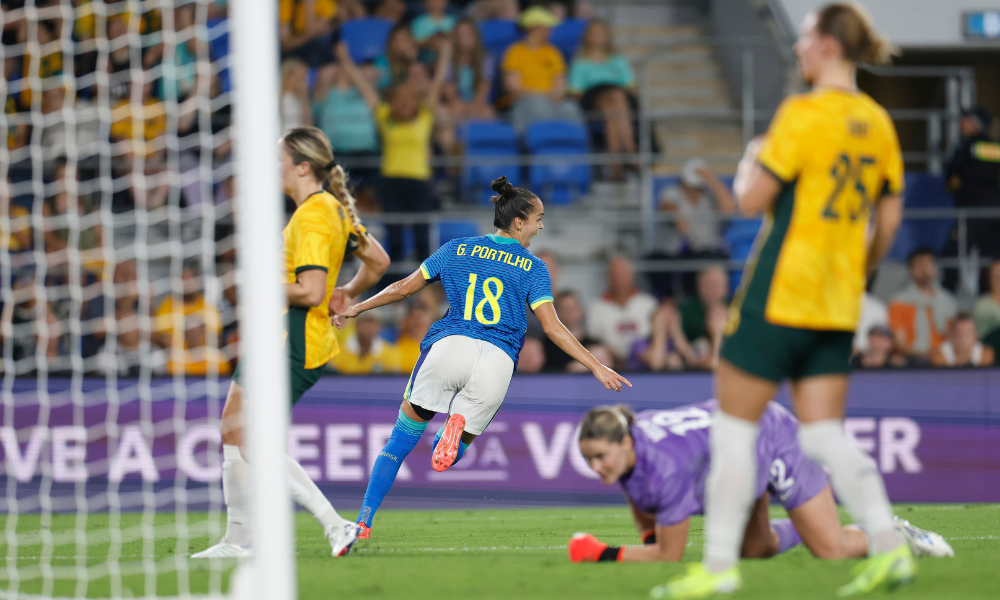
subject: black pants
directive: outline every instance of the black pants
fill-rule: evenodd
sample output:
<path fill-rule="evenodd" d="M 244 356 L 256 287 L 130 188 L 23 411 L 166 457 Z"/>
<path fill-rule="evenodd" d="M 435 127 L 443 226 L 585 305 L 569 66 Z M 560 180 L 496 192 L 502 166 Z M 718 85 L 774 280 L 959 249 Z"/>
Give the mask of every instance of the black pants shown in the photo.
<path fill-rule="evenodd" d="M 437 209 L 437 201 L 432 192 L 430 181 L 400 178 L 382 177 L 380 188 L 380 199 L 385 213 L 413 213 L 430 212 Z M 406 225 L 393 224 L 386 227 L 389 239 L 388 254 L 393 261 L 404 259 L 404 229 Z M 417 261 L 422 261 L 430 255 L 429 233 L 428 223 L 412 224 Z"/>

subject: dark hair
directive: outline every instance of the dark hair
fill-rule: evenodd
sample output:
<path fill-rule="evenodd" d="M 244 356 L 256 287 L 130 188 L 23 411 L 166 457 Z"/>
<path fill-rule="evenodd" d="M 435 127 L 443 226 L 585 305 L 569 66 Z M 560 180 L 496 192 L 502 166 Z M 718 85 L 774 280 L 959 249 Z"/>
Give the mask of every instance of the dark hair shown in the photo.
<path fill-rule="evenodd" d="M 907 257 L 907 265 L 911 267 L 915 259 L 924 256 L 931 256 L 932 258 L 936 258 L 937 254 L 935 250 L 929 246 L 923 245 L 925 246 L 919 246 L 910 251 Z"/>
<path fill-rule="evenodd" d="M 861 62 L 876 65 L 889 63 L 892 55 L 899 53 L 897 48 L 886 40 L 875 30 L 865 9 L 858 3 L 835 3 L 824 6 L 817 14 L 816 28 L 818 32 L 833 37 L 841 45 L 844 58 L 854 63 Z"/>
<path fill-rule="evenodd" d="M 604 439 L 614 443 L 620 443 L 626 435 L 631 435 L 630 428 L 635 419 L 635 413 L 626 405 L 621 404 L 614 406 L 598 406 L 588 411 L 584 416 L 580 424 L 578 442 L 590 439 Z"/>
<path fill-rule="evenodd" d="M 954 318 L 953 323 L 957 324 L 958 322 L 963 321 L 974 321 L 973 317 L 971 313 L 967 311 L 959 311 Z"/>
<path fill-rule="evenodd" d="M 497 194 L 490 199 L 495 208 L 494 226 L 508 232 L 515 218 L 526 219 L 534 208 L 537 196 L 529 190 L 522 188 L 517 188 L 510 184 L 504 175 L 492 181 L 491 187 Z"/>

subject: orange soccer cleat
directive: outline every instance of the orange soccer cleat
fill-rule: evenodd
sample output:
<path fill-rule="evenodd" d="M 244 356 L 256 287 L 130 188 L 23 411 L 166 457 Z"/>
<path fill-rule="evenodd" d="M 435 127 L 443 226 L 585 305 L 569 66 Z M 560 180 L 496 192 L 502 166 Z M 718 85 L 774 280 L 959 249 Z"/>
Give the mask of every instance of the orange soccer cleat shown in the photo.
<path fill-rule="evenodd" d="M 435 471 L 442 472 L 449 468 L 457 459 L 459 446 L 466 422 L 464 416 L 457 414 L 450 416 L 445 425 L 443 434 L 434 451 L 432 457 L 432 467 Z"/>
<path fill-rule="evenodd" d="M 360 529 L 357 539 L 370 539 L 371 532 L 371 528 L 367 526 L 362 522 L 357 523 Z"/>

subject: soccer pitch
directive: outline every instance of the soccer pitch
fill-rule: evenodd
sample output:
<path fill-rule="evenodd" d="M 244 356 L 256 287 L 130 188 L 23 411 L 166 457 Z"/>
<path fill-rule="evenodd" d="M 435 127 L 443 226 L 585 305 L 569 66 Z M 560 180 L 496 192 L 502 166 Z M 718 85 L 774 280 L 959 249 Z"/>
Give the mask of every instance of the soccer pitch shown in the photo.
<path fill-rule="evenodd" d="M 682 570 L 680 564 L 570 564 L 564 544 L 575 531 L 588 531 L 608 544 L 637 544 L 637 536 L 626 506 L 561 508 L 410 510 L 379 511 L 371 540 L 359 542 L 350 556 L 331 559 L 329 545 L 309 514 L 297 512 L 298 580 L 300 599 L 353 598 L 580 598 L 646 598 L 650 588 Z M 956 599 L 997 597 L 997 559 L 1000 555 L 1000 505 L 895 505 L 896 513 L 920 526 L 941 533 L 953 544 L 955 559 L 919 559 L 918 583 L 893 595 L 899 598 Z M 855 561 L 829 562 L 815 560 L 802 546 L 776 558 L 743 562 L 744 588 L 732 598 L 834 598 L 837 586 L 848 581 Z M 211 578 L 220 577 L 203 562 L 178 557 L 202 549 L 218 540 L 208 537 L 208 515 L 189 512 L 187 521 L 193 534 L 187 548 L 177 548 L 172 515 L 160 514 L 151 522 L 162 536 L 148 546 L 137 536 L 142 514 L 122 514 L 121 554 L 123 570 L 154 558 L 162 568 L 179 560 L 187 565 L 191 591 L 207 590 Z M 43 553 L 42 535 L 52 535 L 51 565 L 67 567 L 79 565 L 73 540 L 74 515 L 55 515 L 46 531 L 38 515 L 22 515 L 17 519 L 19 567 L 36 568 Z M 86 522 L 93 539 L 87 550 L 87 564 L 100 564 L 109 553 L 108 516 L 93 514 Z M 140 573 L 124 577 L 123 596 L 144 596 L 153 583 Z M 703 540 L 701 517 L 695 517 L 685 561 L 699 559 Z M 154 585 L 158 594 L 176 593 L 178 577 L 176 572 L 161 572 Z M 109 596 L 109 579 L 97 579 L 86 589 L 89 597 Z M 60 579 L 48 593 L 73 596 L 77 581 Z M 18 590 L 27 593 L 43 593 L 41 580 L 22 580 Z M 0 589 L 8 589 L 8 570 Z M 774 507 L 772 514 L 779 517 L 784 511 Z M 3 539 L 3 554 L 10 554 Z"/>

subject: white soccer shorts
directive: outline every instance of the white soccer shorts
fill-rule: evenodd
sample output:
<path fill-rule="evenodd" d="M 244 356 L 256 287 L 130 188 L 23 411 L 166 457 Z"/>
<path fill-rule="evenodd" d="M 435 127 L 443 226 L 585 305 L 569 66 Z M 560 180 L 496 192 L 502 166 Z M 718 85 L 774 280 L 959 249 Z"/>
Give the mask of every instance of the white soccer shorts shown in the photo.
<path fill-rule="evenodd" d="M 435 342 L 414 368 L 404 395 L 411 404 L 437 413 L 460 414 L 466 418 L 465 432 L 475 435 L 481 435 L 503 403 L 514 369 L 514 362 L 507 353 L 489 342 L 454 334 Z"/>

